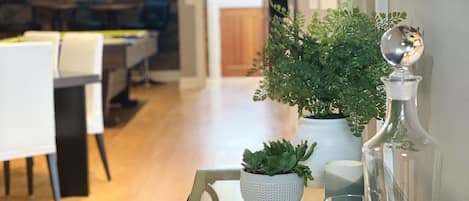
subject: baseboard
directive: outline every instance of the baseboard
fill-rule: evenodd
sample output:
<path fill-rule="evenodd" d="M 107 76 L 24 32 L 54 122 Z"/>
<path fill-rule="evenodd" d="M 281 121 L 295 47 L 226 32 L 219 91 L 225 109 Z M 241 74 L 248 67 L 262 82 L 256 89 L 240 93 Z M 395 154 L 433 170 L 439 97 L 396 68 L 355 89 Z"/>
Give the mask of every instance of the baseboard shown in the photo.
<path fill-rule="evenodd" d="M 179 81 L 179 88 L 182 89 L 197 89 L 204 88 L 205 86 L 205 78 L 189 77 L 181 77 Z"/>
<path fill-rule="evenodd" d="M 178 82 L 180 77 L 180 75 L 179 70 L 151 70 L 149 74 L 149 78 L 154 81 L 166 83 L 173 82 Z M 133 73 L 132 75 L 132 79 L 135 83 L 144 79 L 144 75 L 143 75 L 139 73 Z"/>
<path fill-rule="evenodd" d="M 178 70 L 151 70 L 150 73 L 150 78 L 155 81 L 164 82 L 175 82 L 179 81 L 180 75 L 180 71 Z"/>

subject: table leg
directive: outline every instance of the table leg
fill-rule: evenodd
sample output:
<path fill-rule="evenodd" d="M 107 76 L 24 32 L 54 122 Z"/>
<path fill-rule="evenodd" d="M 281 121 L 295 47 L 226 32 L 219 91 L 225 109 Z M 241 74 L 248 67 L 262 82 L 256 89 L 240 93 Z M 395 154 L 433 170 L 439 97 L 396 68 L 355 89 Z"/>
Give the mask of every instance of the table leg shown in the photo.
<path fill-rule="evenodd" d="M 164 83 L 158 81 L 154 81 L 150 76 L 150 57 L 146 57 L 144 60 L 144 82 L 146 87 L 150 87 L 152 85 L 160 85 Z"/>
<path fill-rule="evenodd" d="M 111 102 L 120 104 L 121 105 L 124 107 L 135 107 L 138 105 L 138 101 L 136 100 L 132 100 L 129 98 L 131 81 L 130 77 L 131 75 L 131 74 L 128 69 L 127 78 L 127 84 L 124 90 L 118 94 L 118 95 L 113 98 L 112 98 Z"/>
<path fill-rule="evenodd" d="M 110 68 L 103 70 L 103 77 L 102 81 L 103 85 L 103 110 L 104 114 L 105 126 L 111 127 L 117 125 L 120 121 L 118 116 L 113 116 L 110 111 L 111 105 L 111 99 L 123 91 L 127 86 L 127 69 L 123 68 L 109 69 Z"/>
<path fill-rule="evenodd" d="M 102 91 L 103 99 L 102 97 L 103 103 L 103 114 L 104 118 L 105 126 L 113 126 L 117 124 L 116 120 L 115 119 L 111 117 L 110 112 L 111 101 L 110 94 L 110 87 L 112 86 L 110 80 L 112 71 L 103 71 L 102 78 L 103 76 L 102 83 Z"/>
<path fill-rule="evenodd" d="M 85 108 L 85 102 L 84 87 L 82 86 L 75 87 L 55 89 L 54 93 L 55 101 L 56 136 L 57 144 L 57 154 L 60 185 L 62 196 L 87 196 L 89 192 L 88 161 L 87 138 Z"/>
<path fill-rule="evenodd" d="M 144 62 L 144 84 L 146 88 L 150 87 L 150 74 L 149 76 L 150 71 L 149 62 L 149 58 L 147 58 L 149 57 L 145 58 L 143 62 Z"/>

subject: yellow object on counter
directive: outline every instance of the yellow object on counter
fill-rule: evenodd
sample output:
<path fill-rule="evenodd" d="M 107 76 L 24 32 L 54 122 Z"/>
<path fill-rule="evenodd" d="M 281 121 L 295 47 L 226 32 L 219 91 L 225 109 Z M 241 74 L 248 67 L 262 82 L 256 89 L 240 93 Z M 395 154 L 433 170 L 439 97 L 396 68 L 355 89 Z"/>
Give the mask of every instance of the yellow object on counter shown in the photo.
<path fill-rule="evenodd" d="M 22 36 L 15 36 L 17 37 L 13 37 L 2 39 L 0 39 L 0 43 L 9 43 L 22 42 L 24 41 L 24 37 Z"/>
<path fill-rule="evenodd" d="M 97 31 L 71 31 L 61 32 L 61 36 L 62 36 L 66 33 L 102 33 L 105 39 L 104 42 L 106 44 L 117 44 L 122 43 L 126 41 L 125 39 L 130 37 L 133 38 L 141 38 L 145 36 L 145 34 L 147 34 L 146 30 L 99 30 Z M 0 43 L 8 43 L 23 42 L 25 38 L 21 35 L 22 36 L 10 37 L 11 38 L 0 39 Z"/>

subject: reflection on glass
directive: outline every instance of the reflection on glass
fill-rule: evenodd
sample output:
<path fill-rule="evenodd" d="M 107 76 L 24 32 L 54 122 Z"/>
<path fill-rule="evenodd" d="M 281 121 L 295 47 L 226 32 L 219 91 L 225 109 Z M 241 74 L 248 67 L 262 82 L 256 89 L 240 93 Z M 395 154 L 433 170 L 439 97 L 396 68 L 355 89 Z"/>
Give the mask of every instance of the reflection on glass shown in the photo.
<path fill-rule="evenodd" d="M 342 195 L 338 196 L 329 197 L 324 201 L 364 201 L 363 196 L 359 195 Z"/>
<path fill-rule="evenodd" d="M 422 127 L 419 120 L 417 110 L 417 88 L 421 77 L 413 75 L 408 68 L 419 59 L 423 52 L 424 45 L 423 39 L 417 29 L 406 26 L 398 26 L 386 32 L 383 36 L 381 43 L 381 48 L 383 55 L 388 62 L 395 67 L 394 72 L 387 78 L 383 78 L 388 99 L 388 108 L 385 123 L 375 136 L 365 143 L 363 147 L 363 157 L 365 173 L 366 191 L 365 195 L 367 201 L 439 201 L 438 197 L 440 178 L 440 154 L 437 144 L 429 134 Z"/>

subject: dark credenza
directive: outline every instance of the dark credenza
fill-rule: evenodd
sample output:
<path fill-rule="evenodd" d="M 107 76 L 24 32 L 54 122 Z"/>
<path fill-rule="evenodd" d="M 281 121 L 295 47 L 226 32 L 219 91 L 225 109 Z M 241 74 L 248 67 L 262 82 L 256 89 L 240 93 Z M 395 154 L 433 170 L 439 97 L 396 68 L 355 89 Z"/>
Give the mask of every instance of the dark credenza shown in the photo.
<path fill-rule="evenodd" d="M 129 74 L 129 70 L 140 64 L 147 65 L 148 69 L 148 59 L 158 51 L 157 45 L 158 33 L 156 32 L 146 32 L 142 37 L 124 38 L 121 42 L 111 43 L 106 43 L 103 52 L 103 103 L 105 119 L 108 125 L 112 125 L 114 120 L 110 113 L 111 100 L 116 97 L 120 97 L 121 101 L 127 101 L 129 98 L 130 83 Z"/>

